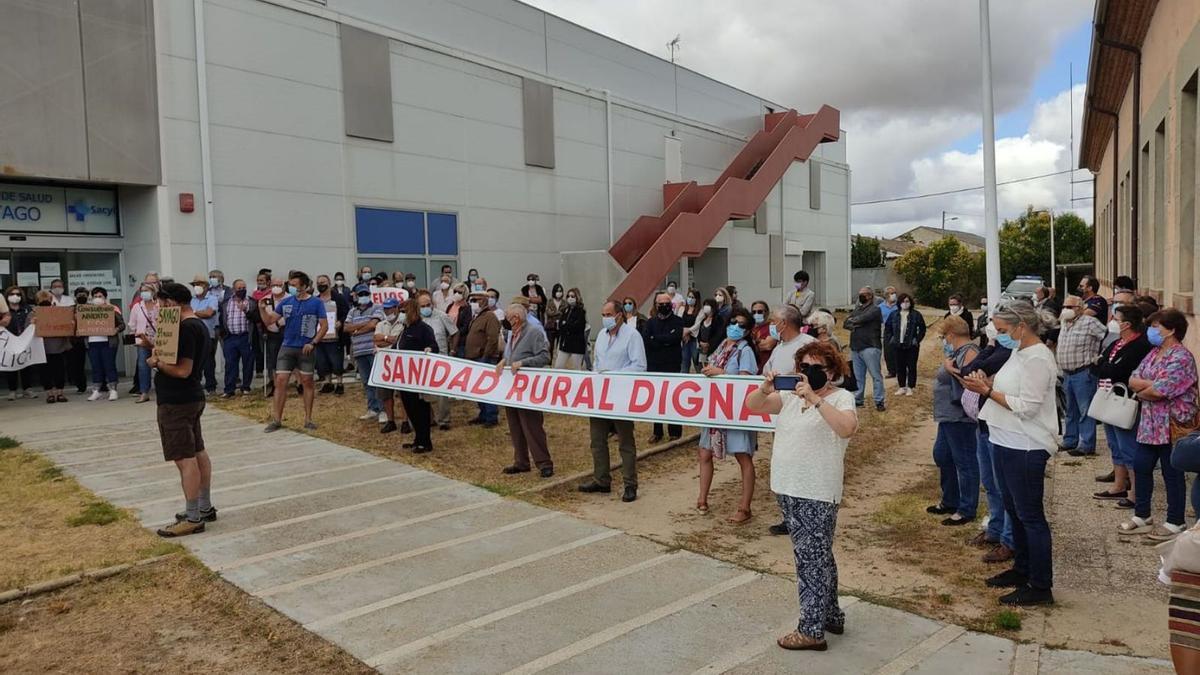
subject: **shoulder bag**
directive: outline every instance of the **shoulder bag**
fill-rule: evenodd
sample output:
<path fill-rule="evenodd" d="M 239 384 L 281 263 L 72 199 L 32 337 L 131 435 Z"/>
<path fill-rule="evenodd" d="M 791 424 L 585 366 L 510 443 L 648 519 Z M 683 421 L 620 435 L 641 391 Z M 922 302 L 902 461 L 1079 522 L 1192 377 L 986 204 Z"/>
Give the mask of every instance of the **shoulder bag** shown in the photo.
<path fill-rule="evenodd" d="M 1098 421 L 1124 429 L 1132 429 L 1138 421 L 1139 401 L 1131 396 L 1128 387 L 1124 384 L 1118 383 L 1107 389 L 1097 389 L 1087 412 L 1088 416 Z"/>

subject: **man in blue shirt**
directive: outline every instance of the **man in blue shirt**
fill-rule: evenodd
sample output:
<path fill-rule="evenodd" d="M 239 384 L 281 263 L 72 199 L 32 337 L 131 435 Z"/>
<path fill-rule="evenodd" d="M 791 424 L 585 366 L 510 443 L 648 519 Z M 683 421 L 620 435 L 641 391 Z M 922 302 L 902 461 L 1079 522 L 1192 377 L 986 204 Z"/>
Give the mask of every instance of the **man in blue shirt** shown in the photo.
<path fill-rule="evenodd" d="M 881 312 L 883 325 L 886 326 L 889 318 L 893 313 L 899 309 L 897 292 L 895 287 L 889 286 L 885 289 L 883 298 L 877 298 L 877 302 Z M 885 342 L 883 348 L 883 356 L 886 372 L 884 377 L 888 378 L 894 377 L 895 371 L 896 373 L 894 347 L 889 343 Z"/>
<path fill-rule="evenodd" d="M 210 338 L 209 347 L 210 352 L 203 366 L 203 375 L 205 392 L 210 396 L 216 393 L 217 384 L 215 372 L 215 359 L 217 344 L 217 331 L 219 319 L 219 300 L 215 294 L 209 292 L 209 279 L 201 275 L 195 275 L 192 285 L 193 297 L 190 304 L 195 316 L 203 322 Z"/>
<path fill-rule="evenodd" d="M 312 284 L 308 275 L 300 271 L 293 271 L 288 280 L 287 297 L 272 307 L 266 298 L 260 301 L 260 312 L 264 322 L 281 326 L 283 337 L 276 364 L 275 385 L 272 420 L 263 431 L 270 433 L 282 427 L 282 417 L 287 397 L 287 384 L 293 370 L 299 370 L 299 378 L 302 386 L 305 415 L 304 429 L 315 430 L 316 425 L 312 418 L 312 412 L 315 390 L 313 378 L 316 346 L 323 338 L 328 328 L 326 309 L 323 301 L 312 295 Z"/>

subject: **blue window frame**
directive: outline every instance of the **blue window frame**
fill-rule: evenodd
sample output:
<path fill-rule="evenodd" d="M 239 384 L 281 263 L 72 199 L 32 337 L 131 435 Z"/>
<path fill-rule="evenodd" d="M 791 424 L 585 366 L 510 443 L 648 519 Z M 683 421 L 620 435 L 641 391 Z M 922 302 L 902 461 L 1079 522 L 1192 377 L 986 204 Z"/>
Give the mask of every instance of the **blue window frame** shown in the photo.
<path fill-rule="evenodd" d="M 458 245 L 457 214 L 368 207 L 355 207 L 355 224 L 360 265 L 365 263 L 377 267 L 382 259 L 392 259 L 406 271 L 410 271 L 415 258 L 424 259 L 425 275 L 417 271 L 418 285 L 425 286 L 425 279 L 433 279 L 443 263 L 450 263 L 457 268 Z"/>
<path fill-rule="evenodd" d="M 458 253 L 457 218 L 456 214 L 436 213 L 427 213 L 428 251 L 429 255 L 451 255 L 456 256 Z"/>

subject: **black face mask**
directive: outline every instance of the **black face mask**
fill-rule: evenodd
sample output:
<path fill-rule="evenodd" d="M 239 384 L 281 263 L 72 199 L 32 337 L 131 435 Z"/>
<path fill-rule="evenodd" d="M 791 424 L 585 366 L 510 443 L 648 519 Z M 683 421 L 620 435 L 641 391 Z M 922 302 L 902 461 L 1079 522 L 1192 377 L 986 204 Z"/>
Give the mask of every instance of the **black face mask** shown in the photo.
<path fill-rule="evenodd" d="M 75 296 L 77 304 L 88 304 L 88 296 L 85 294 L 79 294 Z"/>
<path fill-rule="evenodd" d="M 867 302 L 867 296 L 864 294 L 859 294 L 858 299 L 860 304 L 864 304 L 864 306 Z"/>
<path fill-rule="evenodd" d="M 501 325 L 504 330 L 512 330 L 512 326 L 510 321 L 507 319 L 501 320 Z"/>
<path fill-rule="evenodd" d="M 665 303 L 657 305 L 657 309 L 659 314 L 665 316 L 669 315 L 672 311 L 672 305 L 669 303 Z"/>
<path fill-rule="evenodd" d="M 318 284 L 317 288 L 320 293 L 323 293 L 329 290 L 329 285 L 327 284 Z"/>
<path fill-rule="evenodd" d="M 242 299 L 246 297 L 246 293 L 247 293 L 246 289 L 243 288 L 235 290 L 235 295 L 238 299 Z"/>
<path fill-rule="evenodd" d="M 809 385 L 813 391 L 818 391 L 825 387 L 828 383 L 828 377 L 823 367 L 813 364 L 803 364 L 803 373 L 806 377 Z"/>

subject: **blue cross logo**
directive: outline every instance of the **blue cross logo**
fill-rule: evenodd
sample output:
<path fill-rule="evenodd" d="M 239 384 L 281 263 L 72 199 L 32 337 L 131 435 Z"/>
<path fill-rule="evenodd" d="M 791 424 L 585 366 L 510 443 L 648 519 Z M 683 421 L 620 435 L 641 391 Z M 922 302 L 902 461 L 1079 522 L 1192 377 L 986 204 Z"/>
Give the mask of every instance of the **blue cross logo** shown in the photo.
<path fill-rule="evenodd" d="M 90 213 L 90 208 L 87 202 L 81 198 L 72 203 L 67 205 L 68 212 L 74 216 L 76 222 L 83 222 L 86 220 L 86 216 Z"/>

